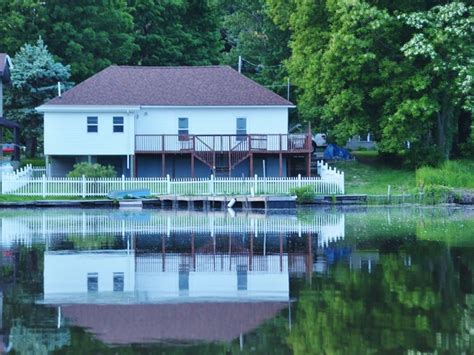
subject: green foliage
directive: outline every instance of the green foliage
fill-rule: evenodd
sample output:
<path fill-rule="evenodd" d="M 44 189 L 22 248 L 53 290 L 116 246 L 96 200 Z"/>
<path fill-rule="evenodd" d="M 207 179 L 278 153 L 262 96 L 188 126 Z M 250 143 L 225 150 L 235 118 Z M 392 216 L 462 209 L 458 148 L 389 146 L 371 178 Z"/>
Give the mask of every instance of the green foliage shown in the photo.
<path fill-rule="evenodd" d="M 419 187 L 425 188 L 431 185 L 436 186 L 441 186 L 457 188 L 467 188 L 474 189 L 474 161 L 470 160 L 460 160 L 456 161 L 448 161 L 444 163 L 438 168 L 428 167 L 423 167 L 416 170 L 416 182 Z"/>
<path fill-rule="evenodd" d="M 31 165 L 34 167 L 45 167 L 45 159 L 39 158 L 31 158 L 29 159 L 22 159 L 21 162 L 21 167 L 23 167 L 27 165 Z"/>
<path fill-rule="evenodd" d="M 139 49 L 134 42 L 133 29 L 133 18 L 128 12 L 126 0 L 103 0 L 99 1 L 79 0 L 70 3 L 58 0 L 44 2 L 46 21 L 44 27 L 44 36 L 53 53 L 57 54 L 63 61 L 70 63 L 74 80 L 81 81 L 112 64 L 128 64 L 133 53 Z"/>
<path fill-rule="evenodd" d="M 68 173 L 67 177 L 81 177 L 83 176 L 91 178 L 114 177 L 116 177 L 117 173 L 111 165 L 105 166 L 98 164 L 93 164 L 82 162 L 83 163 L 78 163 L 74 165 L 74 169 Z"/>
<path fill-rule="evenodd" d="M 233 0 L 220 0 L 220 5 L 224 13 L 223 20 L 223 25 L 227 50 L 222 54 L 222 62 L 236 67 L 239 55 L 244 58 L 242 72 L 247 76 L 285 97 L 287 96 L 286 80 L 288 73 L 282 62 L 291 56 L 288 44 L 290 32 L 279 28 L 272 20 L 268 12 L 268 7 L 265 0 L 243 0 L 237 2 Z M 294 96 L 290 95 L 290 99 L 294 100 Z"/>
<path fill-rule="evenodd" d="M 40 37 L 35 45 L 25 44 L 13 58 L 14 65 L 11 71 L 12 86 L 6 91 L 5 104 L 6 116 L 20 123 L 21 127 L 21 143 L 26 145 L 26 152 L 29 157 L 35 157 L 37 150 L 41 150 L 42 141 L 43 125 L 42 115 L 34 109 L 53 97 L 57 94 L 57 82 L 61 82 L 68 88 L 70 75 L 70 70 L 69 66 L 65 66 L 55 60 L 42 39 Z"/>
<path fill-rule="evenodd" d="M 219 14 L 215 1 L 189 0 L 167 0 L 163 1 L 141 0 L 130 0 L 129 5 L 129 10 L 133 17 L 135 41 L 139 48 L 132 57 L 132 62 L 143 65 L 202 65 L 217 64 L 220 52 L 223 48 L 219 30 L 220 21 Z"/>
<path fill-rule="evenodd" d="M 297 188 L 291 189 L 290 193 L 291 195 L 296 196 L 296 201 L 299 203 L 303 203 L 314 202 L 316 195 L 314 190 L 312 186 L 305 186 Z"/>
<path fill-rule="evenodd" d="M 305 1 L 267 0 L 270 12 L 275 22 L 283 28 L 291 30 L 290 46 L 293 51 L 286 65 L 293 82 L 300 87 L 299 106 L 301 118 L 312 122 L 317 129 L 329 133 L 340 144 L 345 143 L 347 138 L 362 131 L 372 131 L 381 151 L 405 156 L 412 165 L 434 162 L 449 157 L 462 110 L 472 113 L 474 47 L 473 8 L 460 1 L 436 6 L 442 2 L 408 1 L 393 2 L 385 1 Z M 406 148 L 409 140 L 411 149 Z"/>

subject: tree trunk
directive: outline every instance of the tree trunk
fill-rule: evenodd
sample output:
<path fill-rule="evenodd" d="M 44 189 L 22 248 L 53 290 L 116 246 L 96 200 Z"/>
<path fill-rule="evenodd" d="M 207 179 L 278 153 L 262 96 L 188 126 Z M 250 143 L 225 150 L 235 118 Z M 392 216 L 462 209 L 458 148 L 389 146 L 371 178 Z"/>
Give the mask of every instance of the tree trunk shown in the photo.
<path fill-rule="evenodd" d="M 37 145 L 37 138 L 35 137 L 27 137 L 26 140 L 25 145 L 26 143 L 26 155 L 30 158 L 34 158 L 36 157 Z"/>
<path fill-rule="evenodd" d="M 445 159 L 449 159 L 452 146 L 453 142 L 454 129 L 453 124 L 453 108 L 449 106 L 448 101 L 447 95 L 445 95 L 441 102 L 441 107 L 437 114 L 437 141 L 438 149 L 441 155 Z"/>

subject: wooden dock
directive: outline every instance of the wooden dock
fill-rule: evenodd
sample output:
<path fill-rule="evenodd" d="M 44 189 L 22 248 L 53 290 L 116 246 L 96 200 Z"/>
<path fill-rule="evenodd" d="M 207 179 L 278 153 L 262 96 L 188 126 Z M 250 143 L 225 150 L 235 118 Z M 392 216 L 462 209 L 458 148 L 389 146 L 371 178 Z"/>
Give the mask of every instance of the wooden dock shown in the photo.
<path fill-rule="evenodd" d="M 151 200 L 143 200 L 143 207 L 158 207 L 172 209 L 205 210 L 227 209 L 230 201 L 235 199 L 235 201 L 232 207 L 234 208 L 246 210 L 259 209 L 290 209 L 296 207 L 296 201 L 294 197 L 290 196 L 212 196 L 173 196 L 161 196 L 157 199 Z"/>

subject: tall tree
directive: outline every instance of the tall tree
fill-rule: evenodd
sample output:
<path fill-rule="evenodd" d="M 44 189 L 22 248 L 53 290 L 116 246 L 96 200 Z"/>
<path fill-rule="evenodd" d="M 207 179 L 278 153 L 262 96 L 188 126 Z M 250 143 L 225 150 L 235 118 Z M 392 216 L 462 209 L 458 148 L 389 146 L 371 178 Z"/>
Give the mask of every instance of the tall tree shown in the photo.
<path fill-rule="evenodd" d="M 460 109 L 471 110 L 472 84 L 471 80 L 473 59 L 472 48 L 472 10 L 461 2 L 435 7 L 440 1 L 434 0 L 401 1 L 396 3 L 388 1 L 345 1 L 327 0 L 314 2 L 298 0 L 267 0 L 274 21 L 281 26 L 291 30 L 290 46 L 293 52 L 287 64 L 290 75 L 303 92 L 298 103 L 302 117 L 313 122 L 322 130 L 326 130 L 340 143 L 344 143 L 349 136 L 369 130 L 376 136 L 381 151 L 407 155 L 420 163 L 424 161 L 436 162 L 439 156 L 436 151 L 436 143 L 445 158 L 448 154 Z M 429 48 L 435 50 L 430 55 Z"/>
<path fill-rule="evenodd" d="M 56 95 L 58 82 L 61 82 L 67 86 L 71 85 L 68 81 L 71 75 L 69 66 L 65 66 L 55 60 L 41 38 L 33 45 L 25 44 L 13 58 L 14 65 L 11 72 L 12 87 L 8 89 L 6 97 L 6 111 L 7 117 L 16 121 L 21 124 L 21 142 L 26 145 L 27 156 L 34 157 L 37 153 L 42 144 L 43 125 L 42 114 L 37 113 L 35 108 Z"/>
<path fill-rule="evenodd" d="M 18 51 L 23 44 L 36 40 L 40 35 L 44 35 L 42 28 L 45 22 L 45 16 L 43 2 L 38 0 L 26 0 L 20 1 L 0 0 L 0 30 L 2 34 L 0 37 L 0 52 L 5 52 L 12 55 Z"/>
<path fill-rule="evenodd" d="M 425 12 L 418 12 L 399 16 L 408 26 L 414 28 L 415 32 L 410 40 L 401 47 L 404 54 L 422 74 L 425 80 L 418 89 L 425 91 L 424 99 L 434 108 L 434 120 L 433 124 L 436 128 L 436 142 L 440 154 L 446 158 L 450 156 L 454 135 L 458 125 L 456 121 L 462 109 L 472 113 L 474 109 L 474 7 L 469 7 L 461 2 L 455 2 L 440 6 L 436 6 Z"/>
<path fill-rule="evenodd" d="M 215 1 L 208 0 L 204 1 L 196 0 L 165 0 L 161 1 L 145 0 L 129 0 L 130 12 L 134 19 L 134 34 L 136 43 L 139 47 L 132 60 L 135 63 L 145 65 L 204 65 L 218 63 L 219 54 L 223 47 L 220 38 L 220 22 L 219 13 Z"/>
<path fill-rule="evenodd" d="M 221 0 L 221 6 L 223 13 L 223 25 L 227 49 L 223 54 L 222 62 L 237 67 L 238 57 L 243 56 L 243 70 L 244 74 L 264 85 L 268 86 L 283 96 L 287 95 L 286 79 L 288 74 L 282 62 L 290 57 L 290 50 L 288 46 L 290 31 L 280 29 L 272 20 L 268 12 L 268 7 L 265 0 L 244 0 L 240 1 L 230 0 Z"/>
<path fill-rule="evenodd" d="M 79 0 L 72 2 L 66 2 L 58 0 L 44 1 L 47 22 L 44 26 L 44 37 L 51 51 L 63 61 L 71 64 L 72 77 L 76 81 L 80 81 L 92 75 L 111 64 L 128 64 L 133 54 L 139 48 L 135 45 L 132 33 L 133 27 L 133 18 L 128 12 L 126 0 Z"/>

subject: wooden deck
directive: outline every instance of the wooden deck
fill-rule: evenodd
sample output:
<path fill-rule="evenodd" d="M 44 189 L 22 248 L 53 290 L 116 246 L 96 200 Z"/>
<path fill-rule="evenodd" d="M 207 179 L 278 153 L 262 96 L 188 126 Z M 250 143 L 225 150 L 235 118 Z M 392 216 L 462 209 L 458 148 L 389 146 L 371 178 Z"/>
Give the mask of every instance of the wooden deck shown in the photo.
<path fill-rule="evenodd" d="M 194 176 L 194 164 L 195 158 L 207 165 L 210 169 L 223 171 L 231 175 L 231 171 L 239 164 L 248 159 L 250 167 L 250 176 L 253 176 L 254 165 L 253 160 L 255 154 L 262 155 L 275 155 L 279 157 L 279 175 L 283 177 L 283 156 L 304 156 L 306 160 L 306 174 L 310 177 L 311 169 L 312 139 L 311 132 L 299 134 L 274 134 L 264 135 L 260 134 L 238 135 L 157 135 L 135 135 L 135 154 L 160 154 L 162 158 L 162 170 L 165 171 L 165 155 L 170 154 L 189 154 L 191 158 L 191 166 L 192 176 Z"/>

